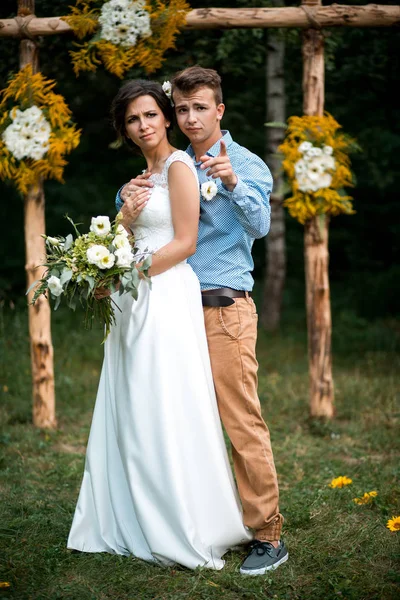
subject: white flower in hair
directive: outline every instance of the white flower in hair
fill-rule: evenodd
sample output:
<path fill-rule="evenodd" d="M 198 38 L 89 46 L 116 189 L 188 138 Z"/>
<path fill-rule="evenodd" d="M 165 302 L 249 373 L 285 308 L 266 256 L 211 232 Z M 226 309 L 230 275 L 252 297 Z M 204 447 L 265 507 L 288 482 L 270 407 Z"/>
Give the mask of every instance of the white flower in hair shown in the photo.
<path fill-rule="evenodd" d="M 162 83 L 162 88 L 165 94 L 171 99 L 172 87 L 170 81 L 164 81 L 163 85 Z"/>
<path fill-rule="evenodd" d="M 201 193 L 204 199 L 208 201 L 212 200 L 217 193 L 218 189 L 216 183 L 213 181 L 205 181 L 201 186 Z"/>

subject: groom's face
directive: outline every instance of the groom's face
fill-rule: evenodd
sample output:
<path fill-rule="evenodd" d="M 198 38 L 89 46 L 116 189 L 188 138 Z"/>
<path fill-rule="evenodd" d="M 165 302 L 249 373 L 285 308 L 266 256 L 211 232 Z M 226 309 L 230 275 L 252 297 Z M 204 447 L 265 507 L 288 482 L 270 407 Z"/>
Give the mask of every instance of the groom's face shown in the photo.
<path fill-rule="evenodd" d="M 177 90 L 174 91 L 173 98 L 178 126 L 181 130 L 189 139 L 193 146 L 201 145 L 209 143 L 210 148 L 221 136 L 220 122 L 226 107 L 222 104 L 217 105 L 213 90 L 207 87 L 201 87 L 191 92 L 184 94 Z"/>

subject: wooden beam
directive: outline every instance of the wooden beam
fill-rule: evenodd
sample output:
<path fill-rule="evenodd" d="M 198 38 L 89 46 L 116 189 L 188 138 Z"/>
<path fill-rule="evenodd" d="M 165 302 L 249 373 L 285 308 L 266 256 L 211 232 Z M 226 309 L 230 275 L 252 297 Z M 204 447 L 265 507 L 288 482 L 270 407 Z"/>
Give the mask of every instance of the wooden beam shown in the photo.
<path fill-rule="evenodd" d="M 371 4 L 363 6 L 334 5 L 317 7 L 308 6 L 302 7 L 261 8 L 226 9 L 214 8 L 195 9 L 188 13 L 185 30 L 206 29 L 265 28 L 298 28 L 360 27 L 387 27 L 400 25 L 400 6 Z M 69 33 L 71 29 L 67 23 L 59 17 L 51 18 L 32 18 L 26 27 L 26 31 L 32 36 L 40 36 Z M 24 26 L 24 17 L 18 21 L 14 19 L 0 19 L 0 37 L 18 37 L 21 33 L 21 26 Z"/>

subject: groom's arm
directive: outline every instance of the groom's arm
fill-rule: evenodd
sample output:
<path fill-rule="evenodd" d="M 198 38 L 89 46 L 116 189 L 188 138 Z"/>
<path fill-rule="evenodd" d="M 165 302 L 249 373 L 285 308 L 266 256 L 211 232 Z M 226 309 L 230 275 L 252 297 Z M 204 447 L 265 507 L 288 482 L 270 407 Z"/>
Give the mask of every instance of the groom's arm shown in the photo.
<path fill-rule="evenodd" d="M 220 178 L 226 193 L 231 203 L 237 219 L 248 235 L 255 239 L 263 238 L 269 232 L 270 224 L 270 196 L 272 189 L 272 176 L 266 164 L 257 156 L 245 150 L 235 154 L 232 158 L 228 156 L 225 142 L 221 139 L 221 149 L 218 157 L 212 157 L 205 155 L 200 158 L 202 162 L 201 169 L 206 170 L 207 176 L 211 176 L 215 179 Z"/>

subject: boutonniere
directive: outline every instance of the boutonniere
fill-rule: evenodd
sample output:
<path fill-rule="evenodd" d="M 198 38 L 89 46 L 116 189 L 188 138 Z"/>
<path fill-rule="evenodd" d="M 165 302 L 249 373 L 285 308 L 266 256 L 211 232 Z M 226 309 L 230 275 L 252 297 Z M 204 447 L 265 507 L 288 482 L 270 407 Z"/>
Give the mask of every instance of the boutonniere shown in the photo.
<path fill-rule="evenodd" d="M 214 198 L 218 191 L 217 184 L 213 181 L 205 181 L 201 186 L 201 193 L 203 197 L 206 201 L 210 201 Z"/>

